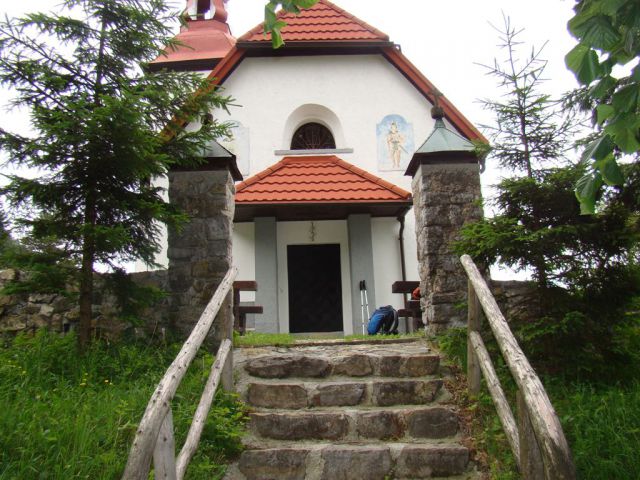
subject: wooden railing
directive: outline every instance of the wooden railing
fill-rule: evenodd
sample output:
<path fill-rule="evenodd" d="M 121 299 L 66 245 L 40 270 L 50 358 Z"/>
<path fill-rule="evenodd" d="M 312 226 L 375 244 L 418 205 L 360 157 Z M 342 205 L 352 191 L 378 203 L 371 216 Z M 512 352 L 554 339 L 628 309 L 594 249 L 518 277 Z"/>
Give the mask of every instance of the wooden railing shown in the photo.
<path fill-rule="evenodd" d="M 237 274 L 237 268 L 231 268 L 221 282 L 190 335 L 158 385 L 149 402 L 137 430 L 122 479 L 127 480 L 147 480 L 149 475 L 151 460 L 153 456 L 155 479 L 183 480 L 188 465 L 196 450 L 218 385 L 222 379 L 224 389 L 229 390 L 233 388 L 232 366 L 233 360 L 232 351 L 231 328 L 225 333 L 225 337 L 221 343 L 184 445 L 176 459 L 171 402 L 181 381 L 210 330 L 215 318 L 227 295 Z"/>
<path fill-rule="evenodd" d="M 512 451 L 518 464 L 523 480 L 574 480 L 576 475 L 571 453 L 559 420 L 542 384 L 517 342 L 510 329 L 481 273 L 468 255 L 462 255 L 461 261 L 468 277 L 468 387 L 471 395 L 478 395 L 480 391 L 481 374 L 483 374 Z M 505 361 L 518 388 L 517 397 L 518 422 L 514 417 L 479 331 L 481 324 L 480 308 L 482 308 Z"/>

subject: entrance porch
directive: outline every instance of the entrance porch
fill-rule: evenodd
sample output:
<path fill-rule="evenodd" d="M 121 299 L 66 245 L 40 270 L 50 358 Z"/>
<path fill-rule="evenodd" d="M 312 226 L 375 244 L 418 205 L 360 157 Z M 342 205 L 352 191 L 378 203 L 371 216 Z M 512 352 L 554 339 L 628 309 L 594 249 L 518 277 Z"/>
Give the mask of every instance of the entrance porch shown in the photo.
<path fill-rule="evenodd" d="M 240 301 L 263 305 L 263 314 L 255 316 L 253 327 L 258 333 L 331 333 L 338 335 L 362 334 L 362 323 L 368 319 L 367 312 L 363 314 L 360 285 L 364 281 L 370 313 L 376 308 L 376 284 L 387 290 L 402 274 L 402 249 L 398 240 L 400 223 L 413 204 L 409 193 L 334 156 L 288 157 L 269 169 L 239 184 L 237 188 L 233 248 L 234 263 L 240 268 L 239 278 L 256 279 L 258 286 L 257 293 L 243 296 Z"/>

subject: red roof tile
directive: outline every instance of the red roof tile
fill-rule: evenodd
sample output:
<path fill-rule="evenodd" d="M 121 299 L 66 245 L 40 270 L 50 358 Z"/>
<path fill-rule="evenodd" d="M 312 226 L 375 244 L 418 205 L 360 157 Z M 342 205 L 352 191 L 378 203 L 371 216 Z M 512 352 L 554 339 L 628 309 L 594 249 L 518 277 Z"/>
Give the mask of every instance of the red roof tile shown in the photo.
<path fill-rule="evenodd" d="M 410 193 L 335 156 L 306 156 L 304 157 L 287 157 L 276 164 L 237 185 L 236 202 L 240 204 L 263 203 L 370 203 L 400 202 L 405 203 L 411 199 Z"/>
<path fill-rule="evenodd" d="M 388 36 L 327 0 L 319 0 L 315 6 L 309 9 L 303 9 L 299 15 L 282 11 L 278 14 L 278 18 L 288 23 L 281 31 L 284 42 L 290 42 L 302 41 L 306 42 L 323 41 L 358 41 L 389 42 Z M 263 36 L 264 26 L 260 24 L 238 39 L 238 42 L 271 42 L 271 35 Z"/>
<path fill-rule="evenodd" d="M 224 58 L 235 44 L 235 39 L 230 33 L 228 25 L 215 19 L 207 20 L 188 20 L 174 40 L 178 41 L 181 45 L 168 48 L 150 64 L 165 65 L 180 62 L 200 60 L 215 60 Z"/>

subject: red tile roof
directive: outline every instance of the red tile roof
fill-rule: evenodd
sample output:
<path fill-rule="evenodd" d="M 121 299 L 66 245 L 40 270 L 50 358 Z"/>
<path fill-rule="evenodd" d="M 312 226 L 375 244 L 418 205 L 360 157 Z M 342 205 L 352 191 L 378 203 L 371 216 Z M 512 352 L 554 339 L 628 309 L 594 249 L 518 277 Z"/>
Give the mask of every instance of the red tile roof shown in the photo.
<path fill-rule="evenodd" d="M 216 60 L 224 58 L 235 44 L 235 40 L 231 33 L 227 24 L 215 19 L 207 20 L 188 20 L 174 40 L 178 41 L 180 45 L 168 48 L 150 64 L 155 65 L 169 65 L 176 62 L 181 62 L 201 60 Z"/>
<path fill-rule="evenodd" d="M 303 9 L 299 15 L 282 11 L 278 14 L 278 18 L 286 22 L 286 26 L 281 31 L 284 42 L 360 41 L 389 42 L 388 36 L 327 0 L 319 0 L 317 4 L 309 9 Z M 271 42 L 271 35 L 263 36 L 264 27 L 261 23 L 238 39 L 238 42 Z"/>
<path fill-rule="evenodd" d="M 303 157 L 286 157 L 276 164 L 237 185 L 236 202 L 240 204 L 311 203 L 375 203 L 398 202 L 405 203 L 411 199 L 410 193 L 335 156 L 305 156 Z"/>

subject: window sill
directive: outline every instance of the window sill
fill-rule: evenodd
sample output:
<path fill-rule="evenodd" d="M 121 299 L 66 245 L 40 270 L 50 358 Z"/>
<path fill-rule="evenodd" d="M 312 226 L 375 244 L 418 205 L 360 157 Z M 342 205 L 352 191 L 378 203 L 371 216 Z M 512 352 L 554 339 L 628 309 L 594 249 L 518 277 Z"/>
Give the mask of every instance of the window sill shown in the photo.
<path fill-rule="evenodd" d="M 277 150 L 273 153 L 277 156 L 296 155 L 294 156 L 315 155 L 342 154 L 350 154 L 354 152 L 354 148 L 338 148 L 336 149 L 320 149 L 298 150 Z"/>

